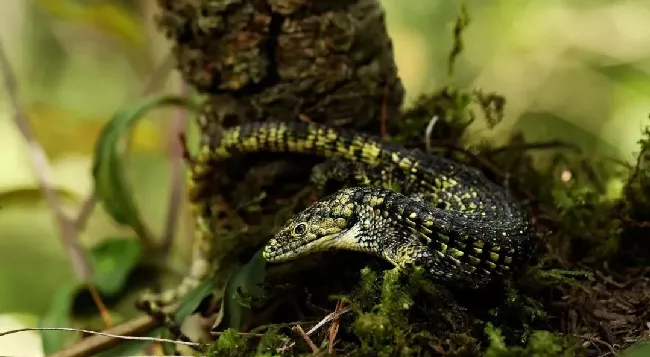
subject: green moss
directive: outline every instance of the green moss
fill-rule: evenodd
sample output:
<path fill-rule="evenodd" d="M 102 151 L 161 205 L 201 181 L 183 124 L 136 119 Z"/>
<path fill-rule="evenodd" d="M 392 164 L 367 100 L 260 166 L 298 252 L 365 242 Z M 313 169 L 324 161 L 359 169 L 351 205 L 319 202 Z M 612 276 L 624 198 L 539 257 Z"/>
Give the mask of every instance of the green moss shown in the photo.
<path fill-rule="evenodd" d="M 282 343 L 286 343 L 289 339 L 289 338 L 279 333 L 279 329 L 276 327 L 270 327 L 259 340 L 259 342 L 256 347 L 255 354 L 256 357 L 267 357 L 278 356 L 277 349 Z"/>
<path fill-rule="evenodd" d="M 240 334 L 235 329 L 226 329 L 210 347 L 206 353 L 207 357 L 230 357 L 249 356 L 248 351 L 248 337 Z"/>
<path fill-rule="evenodd" d="M 359 292 L 365 301 L 371 294 L 380 292 L 379 302 L 372 306 L 359 304 L 367 308 L 359 312 L 352 329 L 361 342 L 359 353 L 371 354 L 375 353 L 379 356 L 392 356 L 395 352 L 408 348 L 407 333 L 409 328 L 405 313 L 414 302 L 407 290 L 409 286 L 402 286 L 399 282 L 399 274 L 393 270 L 384 273 L 384 280 L 380 288 L 376 285 L 367 280 Z"/>
<path fill-rule="evenodd" d="M 524 346 L 506 346 L 501 331 L 490 324 L 486 328 L 486 333 L 489 339 L 489 345 L 484 355 L 486 357 L 576 357 L 584 354 L 584 352 L 577 348 L 576 342 L 569 339 L 547 331 L 536 331 L 532 334 L 528 343 Z"/>
<path fill-rule="evenodd" d="M 381 278 L 373 271 L 367 268 L 362 270 L 360 283 L 350 296 L 346 298 L 355 311 L 354 321 L 350 330 L 359 341 L 359 346 L 353 350 L 351 356 L 366 356 L 370 355 L 385 356 L 416 356 L 432 352 L 438 348 L 450 356 L 474 356 L 478 349 L 476 340 L 464 333 L 452 333 L 458 328 L 452 327 L 459 308 L 444 292 L 436 289 L 428 280 L 424 279 L 422 269 L 417 269 L 406 277 L 395 270 L 385 271 Z M 424 304 L 425 302 L 434 304 L 426 312 L 414 311 L 415 304 Z M 447 326 L 449 334 L 433 326 Z"/>
<path fill-rule="evenodd" d="M 286 342 L 288 338 L 279 333 L 277 328 L 271 327 L 265 330 L 267 331 L 261 337 L 251 334 L 243 334 L 238 332 L 234 329 L 226 329 L 210 347 L 206 353 L 207 357 L 247 357 L 251 356 L 258 357 L 268 357 L 281 356 L 276 350 L 281 343 Z"/>

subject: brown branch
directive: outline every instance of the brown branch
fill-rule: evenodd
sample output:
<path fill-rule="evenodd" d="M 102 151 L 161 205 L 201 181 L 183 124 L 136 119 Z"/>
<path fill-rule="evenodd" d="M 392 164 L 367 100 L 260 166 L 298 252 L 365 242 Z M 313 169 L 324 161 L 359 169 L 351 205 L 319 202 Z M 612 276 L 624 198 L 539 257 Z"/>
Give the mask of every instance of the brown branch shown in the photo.
<path fill-rule="evenodd" d="M 101 332 L 104 335 L 94 335 L 86 338 L 70 346 L 64 348 L 48 356 L 49 357 L 79 357 L 90 356 L 100 352 L 105 351 L 123 342 L 124 339 L 148 332 L 159 325 L 158 321 L 148 315 L 146 315 L 133 319 Z"/>
<path fill-rule="evenodd" d="M 315 355 L 319 352 L 318 348 L 313 342 L 310 337 L 306 334 L 303 328 L 298 324 L 292 329 L 296 331 L 300 334 L 311 349 L 313 354 Z"/>
<path fill-rule="evenodd" d="M 329 340 L 328 349 L 328 353 L 333 355 L 334 351 L 334 345 L 339 328 L 340 325 L 338 316 L 337 318 L 336 316 L 330 326 L 328 338 Z M 344 303 L 342 300 L 338 300 L 335 309 L 336 314 L 337 313 L 343 309 Z"/>
<path fill-rule="evenodd" d="M 578 335 L 577 337 L 581 338 L 590 342 L 593 344 L 598 344 L 607 347 L 609 351 L 613 356 L 617 356 L 618 355 L 616 351 L 612 345 L 608 343 L 597 338 L 591 337 L 584 335 Z"/>
<path fill-rule="evenodd" d="M 96 331 L 76 328 L 56 327 L 47 327 L 23 328 L 0 332 L 0 337 L 12 334 L 28 331 L 59 331 L 80 332 L 92 335 L 73 345 L 67 347 L 48 356 L 49 357 L 64 357 L 89 356 L 109 349 L 115 346 L 123 340 L 129 340 L 155 342 L 163 342 L 196 347 L 201 345 L 198 343 L 172 340 L 163 338 L 136 336 L 133 335 L 149 332 L 152 328 L 160 326 L 156 319 L 146 315 L 134 319 L 126 322 L 112 328 L 101 331 Z"/>
<path fill-rule="evenodd" d="M 324 325 L 329 322 L 337 319 L 344 314 L 352 311 L 351 307 L 347 307 L 340 310 L 332 312 L 326 316 L 319 322 L 308 331 L 306 333 L 307 336 L 309 336 Z M 291 348 L 295 345 L 295 342 L 289 342 L 291 343 L 284 342 L 281 346 L 277 348 L 277 352 L 280 353 L 284 352 Z"/>
<path fill-rule="evenodd" d="M 99 293 L 92 284 L 86 284 L 86 287 L 90 294 L 93 301 L 97 307 L 104 322 L 107 327 L 112 327 L 113 325 L 109 310 L 107 308 L 103 302 Z"/>
<path fill-rule="evenodd" d="M 95 189 L 93 186 L 89 195 L 83 202 L 74 223 L 76 231 L 82 231 L 85 227 L 89 218 L 94 210 L 96 203 L 96 194 Z"/>
<path fill-rule="evenodd" d="M 15 122 L 27 144 L 29 156 L 34 174 L 57 223 L 60 238 L 69 255 L 75 275 L 83 281 L 90 281 L 92 274 L 92 269 L 78 241 L 77 231 L 72 220 L 64 214 L 57 194 L 51 181 L 51 169 L 48 163 L 47 157 L 43 149 L 35 139 L 30 126 L 26 112 L 19 100 L 17 85 L 10 65 L 1 42 L 0 43 L 0 67 L 3 73 L 3 83 L 7 91 L 12 109 Z"/>
<path fill-rule="evenodd" d="M 63 246 L 67 249 L 75 275 L 83 281 L 90 282 L 92 275 L 92 269 L 78 241 L 78 233 L 86 224 L 96 202 L 95 190 L 84 201 L 76 220 L 72 219 L 64 214 L 56 192 L 51 182 L 51 170 L 44 150 L 35 139 L 28 121 L 27 114 L 19 100 L 17 85 L 3 47 L 0 41 L 0 68 L 3 73 L 3 83 L 7 91 L 14 116 L 14 120 L 27 144 L 29 155 L 34 173 L 45 198 L 53 213 L 58 227 Z M 93 336 L 55 354 L 52 356 L 86 356 L 105 350 L 120 342 L 118 338 L 103 336 Z M 146 316 L 138 320 L 134 320 L 129 324 L 123 324 L 107 331 L 113 331 L 113 335 L 125 335 L 129 333 L 136 333 L 142 329 L 149 329 L 158 323 L 150 317 Z M 163 73 L 171 70 L 173 57 L 169 56 L 157 70 L 143 92 L 145 94 L 159 85 Z M 97 294 L 93 294 L 95 301 L 107 324 L 111 324 L 110 317 L 106 317 L 104 305 Z M 92 295 L 93 288 L 89 286 Z"/>

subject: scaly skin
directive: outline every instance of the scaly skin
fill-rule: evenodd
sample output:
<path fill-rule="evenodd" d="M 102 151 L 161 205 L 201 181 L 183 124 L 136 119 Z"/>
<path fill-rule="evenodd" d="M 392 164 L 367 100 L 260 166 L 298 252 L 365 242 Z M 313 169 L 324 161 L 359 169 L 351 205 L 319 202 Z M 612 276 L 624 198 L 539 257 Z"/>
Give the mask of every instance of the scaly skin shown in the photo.
<path fill-rule="evenodd" d="M 406 196 L 394 196 L 403 206 L 379 212 L 402 221 L 403 230 L 396 230 L 381 240 L 364 236 L 360 233 L 343 235 L 343 241 L 329 240 L 329 247 L 368 251 L 360 242 L 369 239 L 377 244 L 371 253 L 381 256 L 398 266 L 405 266 L 410 261 L 420 264 L 426 255 L 437 279 L 478 287 L 489 281 L 490 277 L 508 271 L 532 252 L 534 241 L 529 221 L 518 203 L 511 200 L 507 193 L 477 170 L 460 163 L 415 150 L 409 150 L 397 144 L 382 142 L 379 138 L 362 133 L 329 127 L 321 124 L 298 122 L 252 122 L 224 129 L 219 138 L 209 138 L 201 148 L 190 169 L 189 190 L 198 233 L 194 245 L 191 271 L 178 288 L 159 295 L 145 295 L 139 305 L 156 309 L 173 303 L 213 273 L 215 266 L 213 238 L 209 223 L 213 215 L 208 190 L 215 165 L 240 153 L 273 152 L 305 154 L 334 160 L 316 168 L 311 180 L 322 185 L 328 178 L 399 191 Z M 291 240 L 283 239 L 282 232 L 266 248 L 268 261 L 277 261 L 295 258 L 311 251 Z M 296 247 L 293 251 L 281 248 L 275 242 L 286 242 L 287 246 Z M 413 219 L 419 222 L 417 231 L 407 227 Z M 421 252 L 422 256 L 408 256 L 409 252 Z M 386 191 L 377 191 L 373 194 L 387 195 Z M 384 246 L 391 241 L 392 252 Z M 352 237 L 356 237 L 358 245 L 353 245 Z M 349 202 L 355 209 L 360 203 Z M 328 246 L 320 244 L 318 249 L 323 250 Z M 346 219 L 345 228 L 353 222 Z M 342 191 L 348 196 L 354 191 Z M 374 193 L 361 190 L 368 196 Z M 287 225 L 296 224 L 296 218 Z M 277 250 L 284 254 L 271 253 Z M 415 212 L 415 218 L 409 218 Z"/>
<path fill-rule="evenodd" d="M 479 214 L 460 215 L 456 212 L 443 210 L 388 189 L 373 187 L 354 187 L 341 190 L 318 201 L 288 221 L 265 247 L 263 253 L 264 258 L 271 263 L 285 262 L 316 252 L 341 249 L 363 252 L 385 259 L 402 271 L 415 266 L 422 266 L 430 277 L 438 281 L 469 288 L 477 288 L 491 281 L 493 277 L 510 272 L 528 258 L 530 232 L 517 225 L 496 222 Z"/>

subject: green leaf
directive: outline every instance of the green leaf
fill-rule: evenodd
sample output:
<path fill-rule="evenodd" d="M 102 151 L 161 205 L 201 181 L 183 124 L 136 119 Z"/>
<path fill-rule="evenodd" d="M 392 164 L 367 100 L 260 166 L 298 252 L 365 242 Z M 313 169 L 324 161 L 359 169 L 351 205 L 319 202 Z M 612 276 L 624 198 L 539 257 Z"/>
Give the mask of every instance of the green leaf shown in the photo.
<path fill-rule="evenodd" d="M 76 281 L 61 287 L 54 295 L 46 314 L 39 320 L 39 327 L 67 327 L 69 322 L 69 316 L 71 312 L 73 299 L 78 286 Z M 43 353 L 47 355 L 51 354 L 63 348 L 67 341 L 71 340 L 71 335 L 75 334 L 74 332 L 60 331 L 39 331 L 42 341 L 43 349 Z"/>
<path fill-rule="evenodd" d="M 143 250 L 142 244 L 139 240 L 132 238 L 111 238 L 103 241 L 90 249 L 90 257 L 94 272 L 92 283 L 98 290 L 102 294 L 109 296 L 115 295 L 123 289 L 129 276 L 140 260 Z"/>
<path fill-rule="evenodd" d="M 161 343 L 161 346 L 164 354 L 168 356 L 173 356 L 177 355 L 176 346 L 175 344 L 164 342 L 165 343 Z M 165 329 L 163 329 L 159 337 L 170 340 L 174 340 L 175 338 L 169 330 Z"/>
<path fill-rule="evenodd" d="M 31 186 L 25 186 L 23 187 L 18 187 L 7 189 L 6 191 L 0 192 L 0 207 L 6 207 L 14 205 L 33 205 L 44 201 L 44 197 L 41 189 L 37 186 L 29 187 Z M 81 202 L 81 197 L 75 193 L 63 188 L 54 188 L 59 198 L 73 203 L 77 203 Z"/>
<path fill-rule="evenodd" d="M 202 300 L 212 292 L 213 286 L 213 278 L 209 278 L 204 280 L 194 289 L 183 297 L 178 307 L 175 312 L 174 317 L 175 322 L 180 323 L 190 316 L 200 304 Z"/>
<path fill-rule="evenodd" d="M 607 77 L 618 84 L 624 84 L 633 88 L 646 95 L 650 94 L 650 75 L 643 68 L 647 60 L 645 59 L 633 62 L 617 62 L 611 65 L 610 59 L 599 54 L 587 53 L 582 53 L 579 57 L 585 66 Z"/>
<path fill-rule="evenodd" d="M 120 149 L 121 139 L 137 121 L 141 118 L 150 110 L 163 105 L 179 106 L 198 111 L 198 104 L 187 98 L 176 96 L 153 96 L 138 100 L 123 108 L 113 116 L 111 120 L 105 125 L 100 134 L 95 147 L 92 172 L 96 193 L 99 201 L 111 217 L 118 223 L 130 226 L 141 237 L 150 238 L 149 233 L 141 219 L 132 196 L 126 184 L 121 160 Z"/>
<path fill-rule="evenodd" d="M 620 357 L 645 357 L 650 356 L 650 342 L 644 341 L 646 342 L 639 342 L 629 347 L 621 352 Z"/>
<path fill-rule="evenodd" d="M 220 330 L 230 328 L 240 330 L 244 312 L 248 309 L 247 304 L 244 300 L 261 297 L 263 291 L 262 286 L 264 281 L 266 262 L 263 258 L 260 249 L 249 262 L 233 273 L 226 285 L 224 296 L 222 301 L 222 305 L 223 316 L 220 322 L 214 326 L 212 330 Z"/>
<path fill-rule="evenodd" d="M 104 295 L 114 295 L 122 290 L 126 284 L 128 276 L 138 263 L 142 254 L 142 246 L 140 241 L 134 238 L 112 238 L 104 241 L 90 249 L 90 259 L 95 273 L 92 283 Z M 83 284 L 75 280 L 61 287 L 55 294 L 47 311 L 39 322 L 39 327 L 68 327 L 74 299 Z M 75 333 L 63 331 L 40 331 L 44 354 L 48 355 L 59 350 L 65 346 L 66 342 L 71 341 Z"/>
<path fill-rule="evenodd" d="M 550 138 L 572 144 L 580 148 L 585 152 L 604 155 L 614 157 L 622 157 L 621 151 L 607 142 L 603 140 L 600 136 L 567 118 L 562 117 L 550 112 L 536 112 L 530 111 L 522 114 L 516 124 L 516 128 L 521 129 L 527 141 L 531 142 L 538 141 L 544 141 Z M 545 123 L 540 127 L 539 123 Z"/>

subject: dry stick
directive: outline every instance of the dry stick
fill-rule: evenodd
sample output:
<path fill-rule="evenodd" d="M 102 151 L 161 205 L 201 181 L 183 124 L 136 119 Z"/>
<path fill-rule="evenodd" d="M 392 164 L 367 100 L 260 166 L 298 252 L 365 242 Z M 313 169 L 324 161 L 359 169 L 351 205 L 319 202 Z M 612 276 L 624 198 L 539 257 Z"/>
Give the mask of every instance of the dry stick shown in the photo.
<path fill-rule="evenodd" d="M 330 326 L 328 339 L 329 338 L 328 351 L 329 355 L 334 353 L 334 345 L 337 333 L 338 333 L 339 328 L 340 324 L 339 321 L 339 317 L 335 318 Z M 335 308 L 335 312 L 339 312 L 343 307 L 344 304 L 343 300 L 338 300 Z"/>
<path fill-rule="evenodd" d="M 110 315 L 103 302 L 90 283 L 93 273 L 92 267 L 79 243 L 77 230 L 74 222 L 63 211 L 57 195 L 51 182 L 51 170 L 45 152 L 33 136 L 32 130 L 28 121 L 26 112 L 22 106 L 18 97 L 17 84 L 1 42 L 0 43 L 0 67 L 2 68 L 4 85 L 8 93 L 14 116 L 15 122 L 27 144 L 33 170 L 45 198 L 48 203 L 57 223 L 60 238 L 68 253 L 75 275 L 88 286 L 91 296 L 107 326 L 112 326 Z"/>
<path fill-rule="evenodd" d="M 119 344 L 124 340 L 144 340 L 166 342 L 171 342 L 169 340 L 134 336 L 140 334 L 144 333 L 159 325 L 158 321 L 148 315 L 144 315 L 139 317 L 98 333 L 94 331 L 94 335 L 86 338 L 73 345 L 62 349 L 48 356 L 49 357 L 81 357 L 90 356 L 109 349 Z M 189 344 L 185 342 L 170 340 L 175 344 Z"/>
<path fill-rule="evenodd" d="M 90 294 L 93 301 L 97 307 L 104 322 L 107 327 L 113 327 L 113 325 L 111 317 L 107 307 L 103 302 L 99 293 L 95 287 L 90 283 L 86 283 L 86 287 Z"/>
<path fill-rule="evenodd" d="M 618 355 L 616 351 L 612 345 L 604 341 L 597 338 L 592 337 L 584 335 L 577 335 L 577 337 L 581 338 L 590 342 L 593 344 L 599 344 L 608 348 L 610 353 L 614 356 Z"/>
<path fill-rule="evenodd" d="M 185 152 L 184 143 L 179 139 L 184 133 L 187 120 L 187 116 L 185 111 L 179 108 L 175 112 L 171 128 L 169 146 L 170 144 L 170 196 L 165 227 L 162 238 L 160 248 L 163 255 L 167 257 L 171 248 L 175 231 L 176 231 L 180 209 L 183 187 L 183 159 Z M 187 86 L 183 81 L 181 89 L 182 94 L 186 95 L 188 90 Z"/>
<path fill-rule="evenodd" d="M 330 313 L 318 323 L 314 326 L 308 331 L 306 333 L 307 336 L 309 336 L 314 333 L 314 332 L 325 324 L 333 320 L 337 319 L 344 314 L 352 310 L 351 307 L 346 307 L 344 309 Z M 294 346 L 296 342 L 292 342 L 288 344 L 284 344 L 277 348 L 277 352 L 280 353 L 285 351 Z"/>
<path fill-rule="evenodd" d="M 161 85 L 162 81 L 167 78 L 166 74 L 170 72 L 173 66 L 173 58 L 169 53 L 163 61 L 154 71 L 140 93 L 140 97 L 144 97 Z M 93 186 L 91 193 L 84 201 L 75 221 L 75 226 L 78 231 L 83 230 L 96 204 L 96 193 Z"/>
<path fill-rule="evenodd" d="M 26 112 L 19 102 L 17 84 L 12 74 L 11 68 L 0 41 L 0 67 L 2 68 L 4 85 L 8 93 L 14 116 L 15 122 L 27 144 L 33 170 L 44 196 L 48 203 L 57 223 L 62 244 L 67 250 L 75 274 L 81 281 L 90 282 L 93 272 L 85 254 L 78 241 L 78 232 L 73 221 L 65 215 L 61 208 L 60 202 L 51 182 L 51 171 L 44 150 L 35 139 L 28 121 Z M 91 295 L 101 314 L 104 321 L 108 326 L 112 325 L 110 317 L 103 303 L 97 294 L 93 294 L 94 289 L 91 289 Z M 89 289 L 92 284 L 88 283 Z"/>
<path fill-rule="evenodd" d="M 310 338 L 305 332 L 303 328 L 302 328 L 299 324 L 294 327 L 294 330 L 298 332 L 303 338 L 311 349 L 314 355 L 318 354 L 318 348 L 313 342 Z"/>
<path fill-rule="evenodd" d="M 50 182 L 51 173 L 46 156 L 41 146 L 35 141 L 24 110 L 20 105 L 17 94 L 17 86 L 1 42 L 0 43 L 0 67 L 3 73 L 3 84 L 7 90 L 17 126 L 27 142 L 33 168 L 41 189 L 55 216 L 63 243 L 67 247 L 75 275 L 84 281 L 89 281 L 92 275 L 92 270 L 78 242 L 77 232 L 84 228 L 96 202 L 96 195 L 94 190 L 85 200 L 75 221 L 66 216 L 60 208 L 59 200 Z M 119 337 L 148 331 L 159 324 L 156 320 L 149 316 L 142 316 L 103 332 L 105 335 L 92 336 L 59 351 L 51 356 L 62 357 L 71 357 L 91 355 L 108 349 L 121 342 Z M 163 78 L 167 78 L 163 74 L 170 71 L 173 65 L 172 56 L 168 55 L 164 62 L 156 69 L 142 92 L 142 97 L 159 86 Z M 103 306 L 100 300 L 94 302 L 99 306 Z"/>
<path fill-rule="evenodd" d="M 46 155 L 43 149 L 35 139 L 32 133 L 32 130 L 28 122 L 27 115 L 18 98 L 17 85 L 12 73 L 10 65 L 6 56 L 1 41 L 0 44 L 0 67 L 3 73 L 3 82 L 8 94 L 13 112 L 14 120 L 28 146 L 28 151 L 34 173 L 38 181 L 40 187 L 52 211 L 57 222 L 60 236 L 63 244 L 66 248 L 71 259 L 74 271 L 77 277 L 84 281 L 89 281 L 92 275 L 92 269 L 78 243 L 77 233 L 72 222 L 64 213 L 61 208 L 60 202 L 51 182 L 51 172 Z"/>

